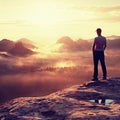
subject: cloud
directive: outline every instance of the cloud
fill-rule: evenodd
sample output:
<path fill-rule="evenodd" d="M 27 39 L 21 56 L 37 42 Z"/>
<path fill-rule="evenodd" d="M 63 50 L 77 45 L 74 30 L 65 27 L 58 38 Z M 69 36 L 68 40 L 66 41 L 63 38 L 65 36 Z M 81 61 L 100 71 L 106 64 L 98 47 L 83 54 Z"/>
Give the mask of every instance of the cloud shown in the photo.
<path fill-rule="evenodd" d="M 96 15 L 96 20 L 101 20 L 113 22 L 119 22 L 120 20 L 120 6 L 112 6 L 110 7 L 95 7 L 91 10 L 95 11 Z"/>
<path fill-rule="evenodd" d="M 119 5 L 117 6 L 111 6 L 105 7 L 101 6 L 97 7 L 96 6 L 88 7 L 73 7 L 71 8 L 77 12 L 78 11 L 81 13 L 85 13 L 85 15 L 91 16 L 86 19 L 90 20 L 101 21 L 116 22 L 119 22 L 120 20 L 120 6 Z"/>
<path fill-rule="evenodd" d="M 41 71 L 47 71 L 51 70 L 52 67 L 55 66 L 55 65 L 58 61 L 58 59 L 54 58 L 55 59 L 50 58 L 52 59 L 48 58 L 37 58 L 36 56 L 20 57 L 8 57 L 8 56 L 6 57 L 2 55 L 0 55 L 0 75 L 9 74 L 16 74 L 27 73 Z"/>
<path fill-rule="evenodd" d="M 92 10 L 95 10 L 96 12 L 96 10 L 100 12 L 120 12 L 120 6 L 110 6 L 108 7 L 93 7 Z"/>
<path fill-rule="evenodd" d="M 3 25 L 27 25 L 27 22 L 24 20 L 0 20 L 0 24 Z"/>

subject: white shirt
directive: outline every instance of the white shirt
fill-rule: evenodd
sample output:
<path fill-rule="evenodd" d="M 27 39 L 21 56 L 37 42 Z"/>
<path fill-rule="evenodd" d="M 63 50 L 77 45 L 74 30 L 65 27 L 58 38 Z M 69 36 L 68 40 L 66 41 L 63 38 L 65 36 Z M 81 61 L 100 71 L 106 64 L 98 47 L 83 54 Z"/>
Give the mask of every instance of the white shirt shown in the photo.
<path fill-rule="evenodd" d="M 106 38 L 102 36 L 99 36 L 95 38 L 94 41 L 95 47 L 95 51 L 104 51 L 104 50 L 106 43 Z"/>

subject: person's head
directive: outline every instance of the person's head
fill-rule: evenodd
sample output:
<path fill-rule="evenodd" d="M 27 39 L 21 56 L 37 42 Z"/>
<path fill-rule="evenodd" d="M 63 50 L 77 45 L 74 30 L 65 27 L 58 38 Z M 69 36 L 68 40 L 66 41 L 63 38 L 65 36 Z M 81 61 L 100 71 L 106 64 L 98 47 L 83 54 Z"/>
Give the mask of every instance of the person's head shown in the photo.
<path fill-rule="evenodd" d="M 97 30 L 96 31 L 98 36 L 100 36 L 102 31 L 102 29 L 101 28 L 97 28 Z"/>

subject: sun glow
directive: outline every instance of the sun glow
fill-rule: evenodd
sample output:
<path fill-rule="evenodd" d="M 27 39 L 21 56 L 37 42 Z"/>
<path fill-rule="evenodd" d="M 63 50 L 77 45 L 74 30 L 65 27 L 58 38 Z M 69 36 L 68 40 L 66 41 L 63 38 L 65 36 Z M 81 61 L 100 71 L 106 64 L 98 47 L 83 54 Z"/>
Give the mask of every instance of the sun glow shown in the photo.
<path fill-rule="evenodd" d="M 26 19 L 29 23 L 36 25 L 38 25 L 46 27 L 57 24 L 59 22 L 58 9 L 50 3 L 48 2 L 49 3 L 36 4 L 32 5 L 32 9 L 30 9 L 30 13 Z"/>
<path fill-rule="evenodd" d="M 65 36 L 69 36 L 74 39 L 80 39 L 78 38 L 88 39 L 95 38 L 93 37 L 97 34 L 94 32 L 97 27 L 100 27 L 105 31 L 103 32 L 105 36 L 115 35 L 119 35 L 120 33 L 120 29 L 119 31 L 120 26 L 119 22 L 120 6 L 120 1 L 111 0 L 110 2 L 104 1 L 103 0 L 99 1 L 93 0 L 93 2 L 84 0 L 30 0 L 1 0 L 0 3 L 0 17 L 1 15 L 0 24 L 0 32 L 1 30 L 0 37 L 3 38 L 8 38 L 12 40 L 17 40 L 23 37 L 33 40 L 36 42 L 41 42 L 46 41 L 47 45 L 49 41 L 55 41 L 61 37 Z"/>
<path fill-rule="evenodd" d="M 58 62 L 56 65 L 56 67 L 72 67 L 76 65 L 71 61 L 60 61 L 62 62 Z"/>

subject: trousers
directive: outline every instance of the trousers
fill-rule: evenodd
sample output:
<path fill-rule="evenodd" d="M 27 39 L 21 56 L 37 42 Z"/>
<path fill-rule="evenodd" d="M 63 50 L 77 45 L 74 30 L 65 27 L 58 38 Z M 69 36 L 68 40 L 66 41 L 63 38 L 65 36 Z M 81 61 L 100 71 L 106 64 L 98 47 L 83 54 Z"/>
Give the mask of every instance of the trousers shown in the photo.
<path fill-rule="evenodd" d="M 100 61 L 102 69 L 104 79 L 105 77 L 106 79 L 107 73 L 106 69 L 105 60 L 104 51 L 94 51 L 93 54 L 94 67 L 94 71 L 93 76 L 94 78 L 98 78 L 98 65 L 99 61 Z"/>

